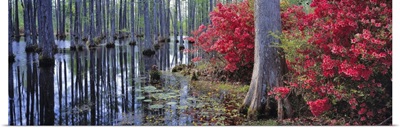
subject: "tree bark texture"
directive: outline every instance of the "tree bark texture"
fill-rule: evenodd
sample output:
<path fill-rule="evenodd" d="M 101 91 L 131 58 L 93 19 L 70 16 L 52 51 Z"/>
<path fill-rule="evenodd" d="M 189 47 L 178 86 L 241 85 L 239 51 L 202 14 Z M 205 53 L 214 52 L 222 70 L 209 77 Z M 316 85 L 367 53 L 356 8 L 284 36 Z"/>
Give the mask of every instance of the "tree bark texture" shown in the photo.
<path fill-rule="evenodd" d="M 255 44 L 255 59 L 254 66 L 250 88 L 245 98 L 241 107 L 241 110 L 247 109 L 248 118 L 253 120 L 257 119 L 264 106 L 268 111 L 270 103 L 267 103 L 271 100 L 267 96 L 267 92 L 274 87 L 283 86 L 284 67 L 282 65 L 286 62 L 282 59 L 278 48 L 272 46 L 272 44 L 280 41 L 276 38 L 270 34 L 271 32 L 279 34 L 281 33 L 281 29 L 280 10 L 279 0 L 255 0 L 255 27 L 256 31 Z M 278 99 L 278 119 L 283 119 L 283 112 L 282 101 Z"/>

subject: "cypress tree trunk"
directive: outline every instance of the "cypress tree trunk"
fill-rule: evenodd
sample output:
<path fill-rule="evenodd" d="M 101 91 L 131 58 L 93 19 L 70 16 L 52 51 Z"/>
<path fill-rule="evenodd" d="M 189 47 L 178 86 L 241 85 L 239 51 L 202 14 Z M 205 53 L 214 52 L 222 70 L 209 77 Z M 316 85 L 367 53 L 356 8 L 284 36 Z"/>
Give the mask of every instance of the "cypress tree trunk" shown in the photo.
<path fill-rule="evenodd" d="M 174 40 L 176 40 L 172 43 L 174 43 L 174 54 L 173 58 L 174 60 L 174 64 L 177 65 L 178 61 L 177 55 L 178 51 L 178 47 L 177 43 L 178 39 L 177 36 L 178 38 L 178 28 L 177 24 L 178 18 L 178 7 L 177 2 L 178 4 L 179 0 L 175 0 L 175 4 L 174 17 L 173 23 L 174 29 Z"/>
<path fill-rule="evenodd" d="M 166 22 L 167 26 L 166 28 L 167 38 L 170 39 L 170 24 L 172 19 L 171 15 L 170 4 L 170 0 L 167 0 L 167 10 L 166 8 L 167 18 L 166 17 L 167 24 Z M 167 67 L 168 69 L 171 65 L 170 54 L 170 45 L 166 45 L 167 52 L 166 54 L 167 58 L 166 56 Z M 168 43 L 170 43 L 169 41 Z"/>
<path fill-rule="evenodd" d="M 123 18 L 123 29 L 126 29 L 127 27 L 127 0 L 124 0 L 124 4 L 122 5 L 124 5 Z M 125 39 L 126 34 L 125 36 L 125 31 L 123 35 Z"/>
<path fill-rule="evenodd" d="M 209 12 L 212 12 L 213 10 L 213 0 L 209 0 L 209 10 L 210 8 Z M 211 20 L 208 16 L 207 19 L 208 17 L 208 21 L 211 25 L 212 24 L 211 21 Z"/>
<path fill-rule="evenodd" d="M 18 6 L 18 0 L 15 0 L 15 9 L 14 7 L 15 11 L 15 15 L 14 19 L 15 18 L 14 23 L 15 27 L 14 25 L 14 37 L 15 41 L 19 42 L 20 38 L 19 27 L 19 21 Z"/>
<path fill-rule="evenodd" d="M 83 35 L 82 39 L 85 43 L 88 39 L 89 29 L 88 21 L 90 20 L 88 20 L 87 9 L 87 0 L 83 0 L 83 15 L 81 19 L 80 18 L 80 23 L 83 19 L 83 30 L 84 28 L 83 32 L 82 36 Z"/>
<path fill-rule="evenodd" d="M 78 46 L 78 50 L 82 50 L 84 46 L 82 39 L 83 38 L 85 38 L 85 34 L 81 34 L 82 30 L 81 24 L 82 25 L 81 21 L 82 21 L 81 17 L 80 13 L 81 14 L 80 10 L 81 6 L 81 0 L 77 0 L 75 1 L 76 9 L 75 24 L 75 28 L 74 28 L 75 30 L 74 35 L 76 43 L 77 41 Z"/>
<path fill-rule="evenodd" d="M 37 31 L 36 27 L 37 15 L 37 0 L 34 0 L 31 10 L 31 24 L 32 42 L 35 46 L 36 48 L 37 46 Z"/>
<path fill-rule="evenodd" d="M 96 28 L 95 30 L 97 38 L 98 38 L 100 37 L 102 33 L 101 34 L 102 30 L 102 26 L 101 19 L 104 17 L 101 17 L 101 8 L 102 8 L 100 4 L 101 1 L 100 0 L 96 0 Z M 98 43 L 97 41 L 96 43 Z"/>
<path fill-rule="evenodd" d="M 116 35 L 115 28 L 116 27 L 115 22 L 115 18 L 116 14 L 115 9 L 116 7 L 115 0 L 112 0 L 112 6 L 111 4 L 112 8 L 111 11 L 112 9 L 111 23 L 112 35 L 114 38 L 114 40 L 112 42 L 113 44 L 115 39 L 116 39 Z"/>
<path fill-rule="evenodd" d="M 257 119 L 262 111 L 263 107 L 269 112 L 270 106 L 270 98 L 266 94 L 270 89 L 274 87 L 283 86 L 283 80 L 284 70 L 286 65 L 284 65 L 285 61 L 281 57 L 281 50 L 275 47 L 272 47 L 272 43 L 280 41 L 276 38 L 269 34 L 269 32 L 272 32 L 280 34 L 281 30 L 280 9 L 279 0 L 256 0 L 254 6 L 255 4 L 255 27 L 256 31 L 255 46 L 255 60 L 251 83 L 250 88 L 245 98 L 241 107 L 241 111 L 248 107 L 248 118 L 253 120 Z M 283 113 L 282 100 L 278 100 L 278 118 L 279 120 L 283 119 Z M 291 114 L 291 109 L 290 105 L 287 100 L 285 100 L 286 104 L 287 114 L 290 118 Z"/>
<path fill-rule="evenodd" d="M 180 44 L 179 48 L 180 54 L 179 52 L 180 58 L 180 63 L 183 63 L 183 50 L 184 48 L 183 41 L 184 43 L 183 38 L 183 23 L 181 13 L 181 7 L 180 0 L 178 0 L 177 7 L 178 5 L 178 10 L 180 25 L 180 42 L 179 40 Z"/>
<path fill-rule="evenodd" d="M 93 41 L 95 33 L 93 32 L 95 32 L 94 25 L 94 0 L 90 0 L 89 7 L 90 19 L 90 23 L 89 38 L 89 48 L 91 48 L 95 47 L 94 40 Z"/>
<path fill-rule="evenodd" d="M 144 4 L 144 12 L 145 36 L 144 48 L 143 55 L 144 53 L 143 59 L 145 66 L 145 73 L 148 73 L 149 69 L 150 71 L 151 66 L 155 64 L 154 55 L 155 51 L 152 48 L 152 44 L 150 31 L 151 27 L 150 29 L 149 19 L 150 20 L 149 16 L 149 12 L 148 5 L 149 7 L 148 0 L 145 0 L 143 4 Z"/>
<path fill-rule="evenodd" d="M 71 44 L 70 49 L 72 50 L 76 50 L 75 41 L 73 37 L 73 31 L 72 33 L 73 29 L 73 20 L 72 9 L 73 3 L 72 1 L 74 0 L 69 0 L 69 9 L 70 23 L 70 27 L 69 32 Z"/>
<path fill-rule="evenodd" d="M 30 24 L 31 20 L 31 0 L 24 0 L 25 7 L 24 8 L 24 27 L 26 47 L 25 50 L 27 52 L 34 52 L 34 46 L 31 39 L 31 34 L 30 30 L 31 26 Z"/>
<path fill-rule="evenodd" d="M 61 0 L 63 1 L 62 4 L 63 8 L 62 6 L 63 10 L 62 8 L 62 16 L 61 31 L 61 36 L 62 38 L 60 39 L 65 40 L 66 36 L 65 31 L 65 23 L 66 25 L 65 19 L 66 15 L 65 17 L 65 0 Z"/>
<path fill-rule="evenodd" d="M 157 16 L 157 12 L 158 6 L 157 8 L 156 0 L 153 0 L 153 10 L 152 8 L 153 16 L 153 39 L 156 40 L 158 36 L 159 32 L 158 34 L 158 27 L 157 20 L 159 17 Z"/>
<path fill-rule="evenodd" d="M 56 35 L 56 39 L 62 39 L 60 38 L 61 36 L 61 9 L 60 0 L 57 0 L 56 3 L 56 7 L 55 12 L 56 10 L 55 14 L 56 12 L 56 32 L 57 30 Z"/>
<path fill-rule="evenodd" d="M 12 9 L 11 0 L 8 0 L 8 50 L 9 62 L 11 63 L 15 61 L 14 60 L 15 55 L 13 54 L 12 45 L 13 38 L 12 37 L 12 26 L 13 28 L 12 19 Z M 11 86 L 12 81 L 11 79 L 10 84 Z M 13 76 L 8 76 L 11 77 Z M 8 64 L 10 65 L 12 64 Z M 10 70 L 9 72 L 11 72 Z M 12 69 L 12 66 L 11 67 Z"/>
<path fill-rule="evenodd" d="M 131 27 L 130 25 L 131 29 L 131 44 L 135 43 L 136 45 L 136 38 L 135 34 L 134 30 L 135 32 L 135 28 L 134 25 L 135 27 L 135 22 L 134 9 L 134 5 L 135 1 L 133 0 L 131 0 Z"/>
<path fill-rule="evenodd" d="M 102 8 L 101 11 L 102 9 L 102 18 L 103 22 L 102 20 L 103 28 L 102 34 L 103 33 L 102 37 L 103 35 L 102 39 L 104 39 L 107 34 L 107 29 L 108 31 L 107 26 L 107 19 L 108 19 L 105 12 L 106 12 L 106 9 L 107 5 L 105 4 L 105 0 L 102 0 L 101 4 Z"/>
<path fill-rule="evenodd" d="M 123 16 L 122 14 L 123 12 L 123 0 L 120 0 L 120 1 L 119 5 L 120 3 L 119 11 L 119 19 L 118 24 L 119 28 L 118 35 L 119 38 L 122 37 L 122 32 L 121 31 L 123 28 L 123 21 L 122 23 L 123 18 L 122 20 Z"/>
<path fill-rule="evenodd" d="M 39 14 L 38 12 L 39 20 L 39 40 L 43 46 L 42 48 L 43 50 L 40 57 L 39 62 L 41 67 L 52 66 L 54 65 L 53 48 L 54 42 L 55 40 L 53 32 L 52 13 L 52 4 L 51 0 L 40 0 L 39 5 Z"/>

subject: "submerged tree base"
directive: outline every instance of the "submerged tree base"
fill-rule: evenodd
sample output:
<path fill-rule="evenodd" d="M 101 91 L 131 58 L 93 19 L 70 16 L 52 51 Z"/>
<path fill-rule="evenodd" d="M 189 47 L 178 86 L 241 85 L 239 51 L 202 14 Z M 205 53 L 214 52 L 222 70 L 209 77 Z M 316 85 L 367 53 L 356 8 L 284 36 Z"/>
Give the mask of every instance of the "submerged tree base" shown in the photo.
<path fill-rule="evenodd" d="M 114 48 L 115 47 L 115 43 L 107 43 L 106 46 L 108 48 Z"/>
<path fill-rule="evenodd" d="M 15 62 L 15 56 L 16 55 L 13 54 L 9 55 L 8 59 L 9 63 L 11 63 Z"/>
<path fill-rule="evenodd" d="M 182 51 L 186 48 L 185 47 L 184 45 L 180 45 L 179 48 L 180 51 Z"/>
<path fill-rule="evenodd" d="M 67 34 L 56 34 L 57 39 L 61 40 L 65 40 L 67 36 L 65 35 Z"/>
<path fill-rule="evenodd" d="M 94 44 L 90 44 L 89 47 L 89 49 L 94 49 L 98 46 Z"/>
<path fill-rule="evenodd" d="M 24 51 L 28 53 L 35 52 L 38 47 L 37 45 L 29 45 L 31 46 L 28 46 L 24 49 L 26 50 Z"/>
<path fill-rule="evenodd" d="M 81 51 L 85 48 L 83 47 L 85 46 L 82 45 L 78 46 L 77 50 L 78 49 L 80 51 Z"/>
<path fill-rule="evenodd" d="M 41 53 L 42 52 L 42 48 L 40 47 L 36 47 L 35 52 L 37 53 Z"/>
<path fill-rule="evenodd" d="M 70 46 L 70 50 L 72 51 L 76 51 L 77 50 L 76 46 Z"/>
<path fill-rule="evenodd" d="M 101 42 L 102 41 L 101 36 L 99 37 L 95 37 L 93 41 L 94 41 L 95 45 L 99 45 Z"/>
<path fill-rule="evenodd" d="M 150 57 L 155 54 L 155 51 L 150 49 L 147 49 L 143 51 L 143 55 L 146 56 Z"/>
<path fill-rule="evenodd" d="M 54 58 L 49 58 L 40 56 L 39 59 L 39 67 L 49 67 L 54 66 Z"/>
<path fill-rule="evenodd" d="M 154 48 L 155 50 L 159 50 L 161 46 L 160 45 L 159 43 L 155 44 L 154 43 Z"/>
<path fill-rule="evenodd" d="M 154 84 L 155 83 L 159 83 L 161 79 L 161 72 L 159 71 L 157 66 L 155 65 L 153 65 L 152 68 L 149 73 L 150 77 L 150 83 Z"/>
<path fill-rule="evenodd" d="M 129 45 L 134 46 L 136 45 L 136 41 L 133 41 L 129 42 Z"/>

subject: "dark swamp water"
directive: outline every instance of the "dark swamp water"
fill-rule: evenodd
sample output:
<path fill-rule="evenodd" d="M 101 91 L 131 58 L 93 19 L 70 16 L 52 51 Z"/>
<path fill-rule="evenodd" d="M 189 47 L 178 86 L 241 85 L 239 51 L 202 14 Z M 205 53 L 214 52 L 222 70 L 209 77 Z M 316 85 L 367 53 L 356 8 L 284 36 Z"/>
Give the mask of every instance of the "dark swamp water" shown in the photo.
<path fill-rule="evenodd" d="M 128 42 L 116 42 L 116 47 L 109 49 L 104 46 L 100 46 L 95 50 L 74 51 L 62 50 L 55 55 L 55 66 L 51 68 L 39 68 L 38 63 L 38 53 L 25 53 L 25 42 L 21 41 L 12 43 L 16 61 L 9 66 L 9 85 L 8 90 L 9 100 L 8 119 L 9 125 L 169 125 L 192 125 L 197 122 L 201 123 L 196 117 L 196 109 L 205 106 L 199 100 L 199 96 L 194 96 L 190 91 L 191 87 L 189 79 L 179 74 L 170 73 L 169 68 L 163 69 L 160 84 L 153 85 L 146 83 L 147 76 L 140 76 L 139 56 L 138 47 L 128 45 Z M 173 43 L 169 43 L 169 47 L 163 47 L 160 49 L 169 49 L 169 62 L 173 62 Z M 56 41 L 59 49 L 69 48 L 69 41 Z M 187 54 L 183 54 L 183 64 L 188 63 Z M 173 67 L 175 63 L 170 63 L 169 67 Z M 185 40 L 185 46 L 189 45 Z M 216 123 L 207 125 L 219 125 Z"/>

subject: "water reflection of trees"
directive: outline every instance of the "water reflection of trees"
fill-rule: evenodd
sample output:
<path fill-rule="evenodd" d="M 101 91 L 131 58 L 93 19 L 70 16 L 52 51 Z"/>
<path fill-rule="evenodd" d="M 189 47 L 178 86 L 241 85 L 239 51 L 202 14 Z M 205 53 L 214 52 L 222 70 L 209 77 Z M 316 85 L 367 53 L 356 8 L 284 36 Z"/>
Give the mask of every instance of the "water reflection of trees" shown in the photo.
<path fill-rule="evenodd" d="M 136 46 L 121 46 L 113 49 L 108 49 L 104 47 L 99 47 L 93 50 L 75 52 L 63 50 L 55 55 L 55 66 L 50 68 L 38 68 L 38 61 L 39 56 L 36 52 L 27 54 L 22 52 L 17 54 L 18 58 L 26 58 L 26 60 L 21 60 L 9 65 L 9 125 L 108 125 L 118 125 L 127 114 L 131 116 L 129 124 L 134 125 L 144 125 L 146 114 L 143 104 L 141 100 L 135 100 L 135 97 L 141 96 L 140 92 L 136 94 L 134 90 L 148 85 L 142 81 L 135 79 L 145 75 L 140 73 L 141 65 L 139 59 L 140 55 Z M 166 62 L 170 59 L 168 45 L 163 45 L 157 54 L 159 67 L 163 69 L 168 69 L 170 64 Z M 174 121 L 178 121 L 177 111 L 175 110 Z M 18 47 L 20 45 L 12 45 Z"/>

